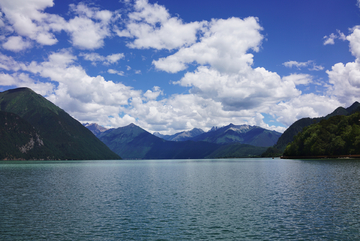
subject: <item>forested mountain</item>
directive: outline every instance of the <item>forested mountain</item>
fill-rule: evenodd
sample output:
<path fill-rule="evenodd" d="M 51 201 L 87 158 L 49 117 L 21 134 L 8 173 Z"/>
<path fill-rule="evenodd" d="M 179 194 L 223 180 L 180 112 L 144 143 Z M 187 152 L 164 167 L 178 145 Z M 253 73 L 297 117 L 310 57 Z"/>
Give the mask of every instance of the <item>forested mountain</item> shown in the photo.
<path fill-rule="evenodd" d="M 284 156 L 323 156 L 346 155 L 360 155 L 360 112 L 357 112 L 349 116 L 333 116 L 327 119 L 324 119 L 317 123 L 304 128 L 302 132 L 295 136 L 294 141 L 289 144 L 284 151 Z"/>
<path fill-rule="evenodd" d="M 328 119 L 331 117 L 340 115 L 347 116 L 352 114 L 360 110 L 360 102 L 354 102 L 351 106 L 347 108 L 339 107 L 331 113 L 326 116 L 317 118 L 304 118 L 300 119 L 292 124 L 281 136 L 273 147 L 268 148 L 266 152 L 261 155 L 266 156 L 281 156 L 283 153 L 287 145 L 294 140 L 295 135 L 299 133 L 306 127 L 319 122 L 324 119 Z"/>
<path fill-rule="evenodd" d="M 10 90 L 0 93 L 0 110 L 2 111 L 1 120 L 4 124 L 0 126 L 2 135 L 2 143 L 8 143 L 0 146 L 1 159 L 60 159 L 64 160 L 69 159 L 76 159 L 80 160 L 89 159 L 121 159 L 118 155 L 114 153 L 103 143 L 94 136 L 90 131 L 64 111 L 40 95 L 37 94 L 28 88 L 20 88 Z"/>

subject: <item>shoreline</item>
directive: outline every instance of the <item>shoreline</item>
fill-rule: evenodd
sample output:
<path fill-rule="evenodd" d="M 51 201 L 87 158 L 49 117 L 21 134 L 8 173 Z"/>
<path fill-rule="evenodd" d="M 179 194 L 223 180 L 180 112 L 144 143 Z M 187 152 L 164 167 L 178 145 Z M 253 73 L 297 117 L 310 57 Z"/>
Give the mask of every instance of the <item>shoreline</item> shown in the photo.
<path fill-rule="evenodd" d="M 281 159 L 353 159 L 360 158 L 360 155 L 321 155 L 317 156 L 280 156 Z"/>

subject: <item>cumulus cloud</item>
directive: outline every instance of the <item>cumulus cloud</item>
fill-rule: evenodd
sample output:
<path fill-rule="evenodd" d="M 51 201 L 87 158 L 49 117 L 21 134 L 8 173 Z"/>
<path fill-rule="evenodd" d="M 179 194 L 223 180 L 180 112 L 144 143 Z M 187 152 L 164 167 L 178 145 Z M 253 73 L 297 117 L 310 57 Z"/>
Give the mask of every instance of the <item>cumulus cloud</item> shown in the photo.
<path fill-rule="evenodd" d="M 152 90 L 147 90 L 144 95 L 145 96 L 147 100 L 155 100 L 158 96 L 163 94 L 163 93 L 160 88 L 159 86 L 154 86 Z"/>
<path fill-rule="evenodd" d="M 32 89 L 38 93 L 44 95 L 46 95 L 52 92 L 55 86 L 51 83 L 46 83 L 39 81 L 34 80 L 30 78 L 28 74 L 20 73 L 8 74 L 4 73 L 0 73 L 0 81 L 1 85 L 6 86 L 13 86 L 24 87 L 24 86 L 28 87 Z"/>
<path fill-rule="evenodd" d="M 45 9 L 54 5 L 53 0 L 15 0 L 11 1 L 1 0 L 0 2 L 0 6 L 6 17 L 14 30 L 18 34 L 22 36 L 27 37 L 43 45 L 54 45 L 57 41 L 57 40 L 52 32 L 60 31 L 64 22 L 63 18 L 56 15 L 44 13 Z"/>
<path fill-rule="evenodd" d="M 9 26 L 1 19 L 0 27 L 13 29 L 19 35 L 31 39 L 41 45 L 55 45 L 58 41 L 55 34 L 65 30 L 70 35 L 73 46 L 82 49 L 96 49 L 104 46 L 104 38 L 111 36 L 110 25 L 113 16 L 113 12 L 106 10 L 100 10 L 96 8 L 91 8 L 82 3 L 76 4 L 70 4 L 70 10 L 75 16 L 67 22 L 62 16 L 54 14 L 44 13 L 45 9 L 54 6 L 53 0 L 14 0 L 12 1 L 0 0 L 0 7 L 5 14 L 5 18 L 8 20 Z M 17 51 L 8 40 L 4 47 L 11 50 Z M 16 37 L 18 42 L 20 42 L 19 37 Z M 24 46 L 24 40 L 21 45 Z"/>
<path fill-rule="evenodd" d="M 253 17 L 250 17 L 243 20 L 238 18 L 223 19 L 213 20 L 207 24 L 207 28 L 202 31 L 204 31 L 203 35 L 198 42 L 188 47 L 184 47 L 174 54 L 153 62 L 156 68 L 167 72 L 174 73 L 178 72 L 187 68 L 187 64 L 194 62 L 203 65 L 208 64 L 220 71 L 238 72 L 242 70 L 241 68 L 251 65 L 253 62 L 253 54 L 247 52 L 250 50 L 258 51 L 263 37 L 259 31 L 263 29 L 258 23 L 257 19 Z"/>
<path fill-rule="evenodd" d="M 32 46 L 30 42 L 25 40 L 20 36 L 12 36 L 8 38 L 6 42 L 2 45 L 4 49 L 10 50 L 11 51 L 18 52 L 26 49 Z"/>
<path fill-rule="evenodd" d="M 360 34 L 360 27 L 356 27 L 352 29 L 352 33 L 345 38 L 350 42 L 350 50 L 353 55 L 356 58 L 354 62 L 350 62 L 345 64 L 341 63 L 338 63 L 333 66 L 331 70 L 326 71 L 329 77 L 329 83 L 332 85 L 329 90 L 329 94 L 337 97 L 341 103 L 348 105 L 352 104 L 355 101 L 359 101 L 360 97 Z"/>
<path fill-rule="evenodd" d="M 279 101 L 300 95 L 300 93 L 295 87 L 293 79 L 287 78 L 281 79 L 279 75 L 268 71 L 263 68 L 258 68 L 254 69 L 248 68 L 246 73 L 238 74 L 230 74 L 222 73 L 214 69 L 210 69 L 204 66 L 200 66 L 194 73 L 186 73 L 184 77 L 176 83 L 184 86 L 193 87 L 189 92 L 206 99 L 209 98 L 221 103 L 224 110 L 233 111 L 245 109 L 254 109 L 269 105 L 275 104 Z"/>
<path fill-rule="evenodd" d="M 301 95 L 296 98 L 293 98 L 287 101 L 283 101 L 275 105 L 270 107 L 269 113 L 277 117 L 277 121 L 289 126 L 297 120 L 301 118 L 310 117 L 319 117 L 324 116 L 332 112 L 337 107 L 342 105 L 336 98 L 327 96 L 316 95 L 312 93 L 310 94 L 305 94 Z"/>
<path fill-rule="evenodd" d="M 168 50 L 191 44 L 195 42 L 197 38 L 196 36 L 197 32 L 202 25 L 200 22 L 195 22 L 184 24 L 182 20 L 176 17 L 171 17 L 166 8 L 157 4 L 149 4 L 147 0 L 139 0 L 134 4 L 135 11 L 130 13 L 126 24 L 126 28 L 121 30 L 117 29 L 116 31 L 118 36 L 136 39 L 132 42 L 128 42 L 128 46 L 131 48 L 141 48 L 168 49 Z"/>
<path fill-rule="evenodd" d="M 83 49 L 96 49 L 104 46 L 104 38 L 105 38 L 111 35 L 109 24 L 113 13 L 107 10 L 99 10 L 96 8 L 88 8 L 84 3 L 80 3 L 77 5 L 71 4 L 70 7 L 72 11 L 79 15 L 74 18 L 70 20 L 66 25 L 65 30 L 69 32 L 72 40 L 72 44 L 76 47 Z"/>

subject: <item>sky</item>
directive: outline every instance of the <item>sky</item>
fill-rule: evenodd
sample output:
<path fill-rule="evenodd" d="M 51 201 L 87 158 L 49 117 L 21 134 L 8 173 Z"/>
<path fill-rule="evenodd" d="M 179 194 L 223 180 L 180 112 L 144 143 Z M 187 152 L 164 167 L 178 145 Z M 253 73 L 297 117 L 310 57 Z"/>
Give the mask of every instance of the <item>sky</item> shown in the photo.
<path fill-rule="evenodd" d="M 347 107 L 356 101 L 360 101 L 360 0 L 221 0 L 181 0 L 106 0 L 0 0 L 0 91 L 21 87 L 29 87 L 63 109 L 82 123 L 96 123 L 108 128 L 124 127 L 132 122 L 148 131 L 169 134 L 199 128 L 206 131 L 215 126 L 248 124 L 282 132 L 295 121 L 304 117 L 317 117 L 327 115 L 340 106 Z"/>

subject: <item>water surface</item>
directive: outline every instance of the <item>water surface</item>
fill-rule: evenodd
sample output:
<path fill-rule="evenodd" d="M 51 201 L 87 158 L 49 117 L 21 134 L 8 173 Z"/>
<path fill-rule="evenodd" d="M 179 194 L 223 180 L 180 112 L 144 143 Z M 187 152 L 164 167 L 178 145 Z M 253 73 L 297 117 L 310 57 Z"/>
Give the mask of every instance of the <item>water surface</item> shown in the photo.
<path fill-rule="evenodd" d="M 359 240 L 360 233 L 360 160 L 291 160 L 269 159 L 223 159 L 221 160 L 155 160 L 133 161 L 66 161 L 0 162 L 0 240 L 28 239 L 41 240 L 203 240 L 223 239 L 231 240 Z"/>

